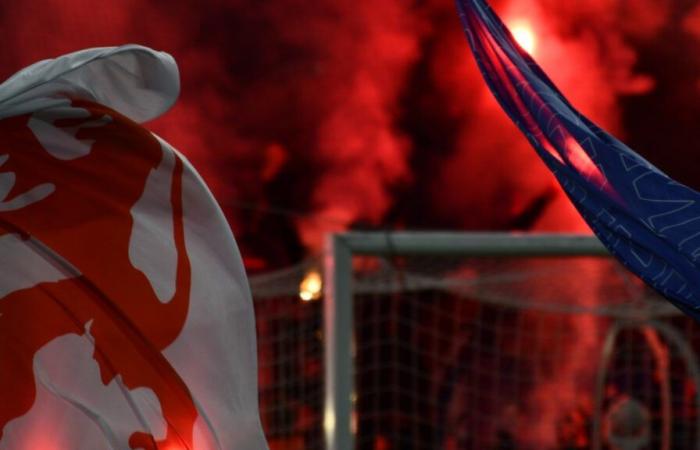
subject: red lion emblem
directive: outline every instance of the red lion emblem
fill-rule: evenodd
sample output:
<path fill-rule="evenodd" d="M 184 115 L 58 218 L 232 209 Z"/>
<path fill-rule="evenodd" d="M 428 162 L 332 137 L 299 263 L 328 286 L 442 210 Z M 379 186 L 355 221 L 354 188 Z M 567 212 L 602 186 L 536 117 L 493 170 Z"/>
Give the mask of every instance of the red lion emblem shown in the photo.
<path fill-rule="evenodd" d="M 57 337 L 68 334 L 91 335 L 95 342 L 94 358 L 98 363 L 103 383 L 107 384 L 118 374 L 129 389 L 151 388 L 160 401 L 167 428 L 165 440 L 156 442 L 151 434 L 135 432 L 128 442 L 132 448 L 159 449 L 187 449 L 193 446 L 193 429 L 197 414 L 190 391 L 161 352 L 182 332 L 188 311 L 191 279 L 190 263 L 185 250 L 182 203 L 182 161 L 177 157 L 170 191 L 177 261 L 175 294 L 168 303 L 160 302 L 146 276 L 131 264 L 128 253 L 133 221 L 130 210 L 143 193 L 148 174 L 158 166 L 163 156 L 161 145 L 152 134 L 127 118 L 104 106 L 76 100 L 72 106 L 89 111 L 90 117 L 58 120 L 53 123 L 56 128 L 77 130 L 76 139 L 92 143 L 87 154 L 61 160 L 42 146 L 28 125 L 31 115 L 17 116 L 0 121 L 0 170 L 16 173 L 16 181 L 5 198 L 7 204 L 29 192 L 35 192 L 34 201 L 15 209 L 0 207 L 0 234 L 12 233 L 39 241 L 80 271 L 81 275 L 56 282 L 47 282 L 11 293 L 0 300 L 0 380 L 3 392 L 0 402 L 0 439 L 6 423 L 30 411 L 36 396 L 32 359 L 39 349 Z M 106 117 L 110 119 L 97 126 L 85 125 Z"/>

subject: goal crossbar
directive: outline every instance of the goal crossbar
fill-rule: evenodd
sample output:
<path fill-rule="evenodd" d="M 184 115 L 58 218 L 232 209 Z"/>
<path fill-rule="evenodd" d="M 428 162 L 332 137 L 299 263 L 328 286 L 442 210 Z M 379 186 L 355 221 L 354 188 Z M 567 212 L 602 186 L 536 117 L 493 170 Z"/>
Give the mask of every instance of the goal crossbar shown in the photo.
<path fill-rule="evenodd" d="M 353 304 L 353 280 L 352 259 L 354 255 L 398 256 L 421 255 L 448 255 L 494 257 L 554 257 L 609 256 L 608 252 L 594 236 L 571 234 L 466 233 L 462 232 L 349 232 L 327 236 L 324 257 L 324 289 L 323 320 L 325 380 L 323 422 L 325 446 L 327 450 L 353 450 L 356 427 L 353 416 L 354 405 Z"/>

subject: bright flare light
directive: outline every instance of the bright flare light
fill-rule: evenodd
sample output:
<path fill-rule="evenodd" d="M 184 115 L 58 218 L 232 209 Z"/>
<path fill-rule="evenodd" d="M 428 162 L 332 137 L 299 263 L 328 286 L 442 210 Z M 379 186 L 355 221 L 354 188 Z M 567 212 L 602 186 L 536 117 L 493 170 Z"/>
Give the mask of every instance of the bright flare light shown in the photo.
<path fill-rule="evenodd" d="M 323 285 L 321 276 L 319 272 L 314 269 L 306 274 L 299 287 L 299 296 L 301 300 L 306 302 L 319 299 L 321 297 Z"/>
<path fill-rule="evenodd" d="M 511 29 L 513 36 L 519 45 L 527 52 L 532 55 L 536 49 L 536 37 L 530 25 L 525 23 L 516 23 Z"/>

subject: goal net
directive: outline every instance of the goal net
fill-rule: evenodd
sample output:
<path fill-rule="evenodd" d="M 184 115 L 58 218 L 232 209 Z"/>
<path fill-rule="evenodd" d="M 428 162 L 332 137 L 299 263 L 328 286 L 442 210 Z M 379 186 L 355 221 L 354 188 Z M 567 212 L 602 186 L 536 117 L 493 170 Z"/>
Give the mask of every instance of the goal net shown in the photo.
<path fill-rule="evenodd" d="M 699 327 L 643 286 L 602 251 L 593 238 L 540 236 L 401 234 L 355 234 L 336 237 L 326 257 L 326 295 L 317 301 L 301 302 L 297 294 L 300 281 L 314 264 L 254 280 L 259 337 L 263 420 L 273 448 L 377 449 L 560 450 L 591 449 L 700 449 L 699 370 L 696 356 L 700 341 Z"/>

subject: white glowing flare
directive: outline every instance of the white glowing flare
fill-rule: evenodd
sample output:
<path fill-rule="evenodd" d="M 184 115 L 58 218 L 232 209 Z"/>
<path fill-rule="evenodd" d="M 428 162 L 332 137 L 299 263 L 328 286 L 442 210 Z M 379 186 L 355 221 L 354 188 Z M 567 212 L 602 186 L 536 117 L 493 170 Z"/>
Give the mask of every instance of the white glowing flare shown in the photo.
<path fill-rule="evenodd" d="M 319 272 L 314 269 L 306 274 L 299 287 L 299 297 L 304 301 L 310 301 L 319 299 L 321 297 L 323 285 L 322 278 Z"/>
<path fill-rule="evenodd" d="M 529 24 L 520 22 L 516 24 L 511 27 L 511 31 L 513 36 L 519 45 L 527 52 L 532 55 L 536 49 L 536 36 Z"/>

